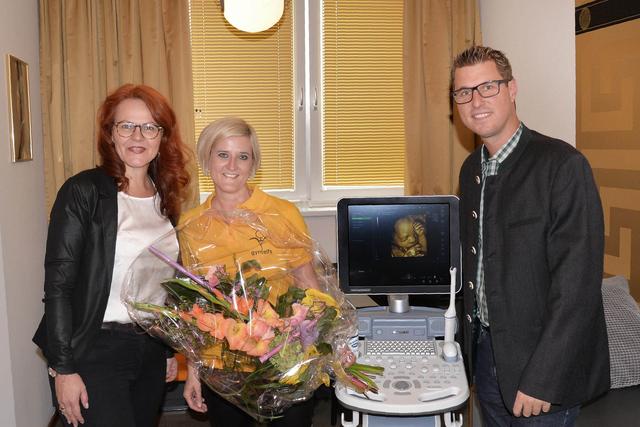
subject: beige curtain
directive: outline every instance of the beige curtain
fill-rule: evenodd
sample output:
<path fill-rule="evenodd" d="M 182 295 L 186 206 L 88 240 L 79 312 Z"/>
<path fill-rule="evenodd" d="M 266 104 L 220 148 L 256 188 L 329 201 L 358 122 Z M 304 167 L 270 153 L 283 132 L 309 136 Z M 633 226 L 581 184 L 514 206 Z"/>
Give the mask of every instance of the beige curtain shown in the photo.
<path fill-rule="evenodd" d="M 404 25 L 404 73 L 406 158 L 405 195 L 453 194 L 457 192 L 459 169 L 465 158 L 474 149 L 474 136 L 462 125 L 450 99 L 450 77 L 452 61 L 457 54 L 469 46 L 480 43 L 479 11 L 476 0 L 405 0 Z"/>
<path fill-rule="evenodd" d="M 105 1 L 83 0 L 40 0 L 40 51 L 46 197 L 48 211 L 59 187 L 69 177 L 82 170 L 94 167 L 99 161 L 95 142 L 97 109 L 108 93 L 125 83 L 146 84 L 155 88 L 168 98 L 176 112 L 182 137 L 190 147 L 194 146 L 193 102 L 189 29 L 188 1 L 164 0 L 117 0 Z M 194 190 L 189 205 L 194 205 L 197 195 L 197 177 L 195 163 L 191 162 Z"/>

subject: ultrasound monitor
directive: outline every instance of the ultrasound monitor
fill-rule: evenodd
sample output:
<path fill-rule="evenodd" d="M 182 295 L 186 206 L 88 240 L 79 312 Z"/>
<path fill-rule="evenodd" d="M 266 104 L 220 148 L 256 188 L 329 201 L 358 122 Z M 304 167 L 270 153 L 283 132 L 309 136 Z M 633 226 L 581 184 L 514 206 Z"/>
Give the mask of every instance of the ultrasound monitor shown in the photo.
<path fill-rule="evenodd" d="M 450 267 L 457 267 L 456 282 L 456 293 L 461 287 L 461 256 L 459 234 L 459 199 L 454 196 L 407 196 L 399 197 L 346 198 L 340 200 L 337 207 L 338 251 L 338 275 L 341 289 L 348 294 L 449 294 L 451 281 Z"/>

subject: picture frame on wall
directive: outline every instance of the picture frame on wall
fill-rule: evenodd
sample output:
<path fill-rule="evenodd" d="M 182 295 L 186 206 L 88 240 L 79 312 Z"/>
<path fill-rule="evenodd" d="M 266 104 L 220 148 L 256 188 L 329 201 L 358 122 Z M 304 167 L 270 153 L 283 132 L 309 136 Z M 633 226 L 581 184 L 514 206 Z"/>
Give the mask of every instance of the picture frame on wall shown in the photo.
<path fill-rule="evenodd" d="M 12 158 L 12 162 L 19 162 L 33 160 L 31 125 L 31 117 L 29 87 L 29 75 L 28 64 L 24 61 L 10 54 L 6 55 L 9 110 L 9 121 L 10 139 Z"/>

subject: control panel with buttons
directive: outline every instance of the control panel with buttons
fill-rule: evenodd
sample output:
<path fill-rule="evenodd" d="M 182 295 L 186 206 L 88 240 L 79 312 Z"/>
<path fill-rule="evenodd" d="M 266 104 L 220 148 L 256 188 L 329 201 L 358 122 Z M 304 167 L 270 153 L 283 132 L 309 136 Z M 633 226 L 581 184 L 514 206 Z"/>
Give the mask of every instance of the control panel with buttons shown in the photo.
<path fill-rule="evenodd" d="M 336 395 L 343 405 L 349 408 L 373 414 L 404 415 L 420 415 L 442 413 L 462 406 L 469 396 L 469 390 L 462 358 L 458 356 L 455 361 L 445 361 L 442 352 L 443 340 L 427 339 L 420 341 L 378 341 L 365 339 L 358 342 L 357 362 L 362 363 L 383 366 L 385 370 L 383 375 L 373 378 L 380 389 L 377 393 L 361 394 L 336 384 Z M 460 356 L 460 348 L 456 342 L 458 354 Z"/>

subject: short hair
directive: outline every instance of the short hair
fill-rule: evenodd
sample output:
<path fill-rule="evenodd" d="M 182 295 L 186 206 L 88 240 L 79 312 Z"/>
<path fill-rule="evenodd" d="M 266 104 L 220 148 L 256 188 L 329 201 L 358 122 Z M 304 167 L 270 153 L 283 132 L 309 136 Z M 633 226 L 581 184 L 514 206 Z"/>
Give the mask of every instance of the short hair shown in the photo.
<path fill-rule="evenodd" d="M 198 160 L 203 171 L 206 175 L 210 174 L 209 166 L 213 149 L 218 142 L 230 137 L 244 136 L 249 137 L 252 147 L 252 154 L 253 162 L 250 174 L 250 178 L 254 177 L 260 165 L 261 155 L 257 134 L 254 128 L 243 119 L 236 117 L 224 117 L 213 122 L 206 126 L 202 131 L 198 139 L 197 146 L 197 152 Z"/>
<path fill-rule="evenodd" d="M 452 88 L 454 83 L 455 71 L 459 68 L 478 64 L 489 61 L 493 61 L 495 63 L 499 73 L 503 79 L 509 81 L 513 78 L 511 65 L 504 53 L 490 47 L 474 45 L 457 55 L 454 60 L 451 74 Z"/>
<path fill-rule="evenodd" d="M 175 114 L 165 97 L 156 90 L 151 87 L 144 85 L 125 84 L 109 94 L 103 102 L 98 113 L 97 147 L 100 157 L 100 165 L 106 173 L 115 179 L 120 191 L 127 190 L 129 182 L 125 175 L 126 168 L 116 151 L 113 141 L 112 135 L 117 107 L 124 101 L 128 99 L 139 99 L 145 103 L 156 123 L 163 128 L 158 154 L 149 166 L 148 174 L 152 179 L 160 197 L 160 209 L 162 214 L 176 222 L 179 217 L 182 203 L 188 196 L 188 185 L 191 177 L 186 169 L 186 165 L 191 153 L 181 139 Z"/>

